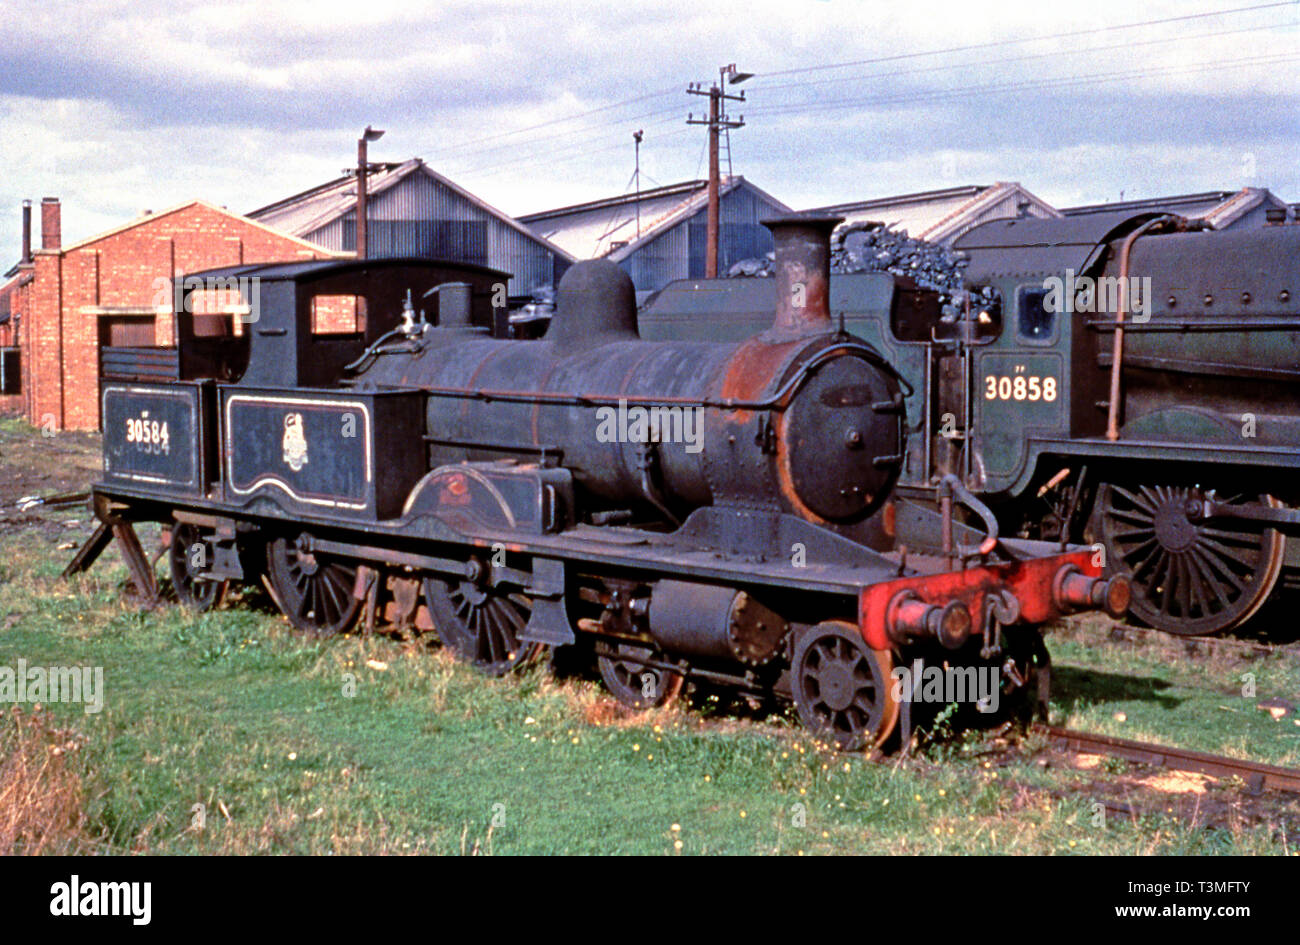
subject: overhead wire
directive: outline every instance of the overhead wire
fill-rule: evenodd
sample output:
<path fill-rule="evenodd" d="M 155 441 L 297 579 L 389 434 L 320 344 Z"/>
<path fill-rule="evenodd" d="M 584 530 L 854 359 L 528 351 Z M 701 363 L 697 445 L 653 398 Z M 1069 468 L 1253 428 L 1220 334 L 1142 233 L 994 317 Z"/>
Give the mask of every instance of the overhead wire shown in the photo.
<path fill-rule="evenodd" d="M 1277 0 L 1273 2 L 1223 10 L 1208 11 L 1150 20 L 1073 30 L 1031 37 L 1013 38 L 886 56 L 754 73 L 755 77 L 798 74 L 842 68 L 965 52 L 1036 42 L 1077 37 L 1229 15 L 1281 7 L 1296 7 L 1300 0 Z"/>
<path fill-rule="evenodd" d="M 1076 87 L 1157 76 L 1188 74 L 1258 65 L 1274 65 L 1294 61 L 1295 56 L 1276 54 L 1163 67 L 1104 71 L 1095 73 L 965 85 L 948 89 L 923 89 L 880 96 L 827 98 L 820 96 L 802 101 L 748 104 L 747 114 L 768 116 L 948 100 L 965 96 Z M 540 162 L 534 152 L 478 167 L 471 165 L 455 171 L 458 176 L 491 177 L 526 164 L 530 170 L 562 165 L 627 146 L 620 141 L 601 147 L 592 147 L 615 132 L 606 119 L 594 127 L 581 127 L 493 145 L 470 153 L 518 152 L 559 139 L 579 138 L 559 147 L 548 147 Z M 1017 38 L 755 74 L 757 83 L 771 76 L 799 74 L 1073 37 L 1086 36 L 1279 8 L 1300 6 L 1300 0 L 1289 0 L 1021 38 Z M 960 68 L 986 67 L 1009 63 L 1187 42 L 1293 26 L 1290 22 L 1255 25 L 1200 33 L 1193 36 L 1166 37 L 1074 49 L 1021 54 L 973 63 L 952 63 L 879 73 L 756 86 L 764 92 L 918 75 Z M 458 148 L 467 149 L 476 142 L 496 141 L 672 94 L 679 90 L 668 90 L 642 95 L 468 142 Z M 677 105 L 627 118 L 629 122 L 679 112 Z M 656 134 L 656 142 L 691 132 L 688 127 Z M 649 124 L 652 128 L 677 121 L 671 116 Z M 704 155 L 703 150 L 694 175 L 698 178 Z"/>
<path fill-rule="evenodd" d="M 1251 56 L 1226 60 L 1213 60 L 1196 64 L 1122 71 L 1109 71 L 1081 76 L 1062 76 L 1008 83 L 990 83 L 982 85 L 967 85 L 959 88 L 924 90 L 895 95 L 796 103 L 755 108 L 752 113 L 766 116 L 884 105 L 921 103 L 995 92 L 1020 91 L 1090 85 L 1136 78 L 1194 73 L 1256 65 L 1269 65 L 1295 61 L 1300 55 L 1287 53 L 1270 56 Z"/>
<path fill-rule="evenodd" d="M 1092 46 L 980 60 L 974 63 L 958 62 L 912 69 L 906 69 L 788 83 L 759 86 L 763 92 L 883 79 L 959 69 L 983 68 L 1038 59 L 1073 56 L 1171 43 L 1181 43 L 1238 34 L 1276 29 L 1285 24 L 1270 23 L 1252 26 L 1197 34 L 1190 36 L 1163 37 L 1135 42 L 1131 41 L 1099 46 Z"/>

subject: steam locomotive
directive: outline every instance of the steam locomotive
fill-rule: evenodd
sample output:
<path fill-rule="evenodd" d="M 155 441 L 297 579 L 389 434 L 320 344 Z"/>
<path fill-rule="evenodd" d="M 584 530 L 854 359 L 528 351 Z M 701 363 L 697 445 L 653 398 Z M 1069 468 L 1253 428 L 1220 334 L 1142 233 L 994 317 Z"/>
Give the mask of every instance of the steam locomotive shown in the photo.
<path fill-rule="evenodd" d="M 1117 212 L 1051 220 L 999 219 L 974 228 L 954 243 L 969 259 L 966 286 L 986 288 L 943 314 L 940 295 L 883 271 L 832 275 L 831 307 L 845 329 L 883 354 L 902 376 L 906 414 L 904 457 L 893 503 L 932 505 L 946 476 L 955 475 L 995 513 L 1006 533 L 1092 543 L 1105 555 L 1107 572 L 1129 576 L 1133 586 L 1131 615 L 1151 626 L 1176 634 L 1211 634 L 1239 626 L 1259 611 L 1300 564 L 1300 371 L 1300 227 L 1280 220 L 1251 229 L 1216 232 L 1178 216 Z M 746 338 L 765 326 L 766 279 L 684 280 L 667 287 L 641 311 L 639 329 L 646 338 Z M 934 534 L 901 526 L 897 537 L 915 550 L 935 548 Z"/>
<path fill-rule="evenodd" d="M 264 582 L 291 625 L 322 637 L 386 619 L 402 627 L 434 630 L 442 643 L 489 675 L 505 674 L 547 648 L 591 656 L 612 695 L 633 707 L 663 704 L 691 680 L 791 701 L 807 727 L 847 749 L 881 745 L 912 712 L 892 669 L 921 663 L 987 668 L 1003 690 L 1027 693 L 1046 679 L 1046 654 L 1036 627 L 1067 612 L 1103 608 L 1121 614 L 1128 604 L 1128 580 L 1103 577 L 1099 558 L 1087 547 L 1001 537 L 989 511 L 952 476 L 932 506 L 887 504 L 904 463 L 906 380 L 875 348 L 834 328 L 828 302 L 829 238 L 835 219 L 796 217 L 770 222 L 776 246 L 774 317 L 763 331 L 739 341 L 647 341 L 638 335 L 633 284 L 619 268 L 601 259 L 574 264 L 558 287 L 553 321 L 543 340 L 496 339 L 490 331 L 507 276 L 482 267 L 409 259 L 311 262 L 217 270 L 178 280 L 179 381 L 165 384 L 109 383 L 103 389 L 104 471 L 91 500 L 101 525 L 67 568 L 75 574 L 116 539 L 135 584 L 151 599 L 159 589 L 134 525 L 161 522 L 175 594 L 196 609 L 216 606 L 229 582 Z M 213 285 L 238 287 L 241 308 L 197 316 L 191 295 Z M 935 535 L 934 554 L 911 553 L 895 536 L 922 529 Z M 348 331 L 328 330 L 328 308 L 355 299 Z M 963 507 L 985 524 L 978 529 L 959 520 Z"/>

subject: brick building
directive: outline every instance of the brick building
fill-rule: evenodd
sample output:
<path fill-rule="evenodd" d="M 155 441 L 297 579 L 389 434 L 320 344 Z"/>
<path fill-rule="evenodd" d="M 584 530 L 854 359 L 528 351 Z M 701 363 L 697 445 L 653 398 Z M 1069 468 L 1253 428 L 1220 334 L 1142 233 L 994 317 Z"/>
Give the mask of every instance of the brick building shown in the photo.
<path fill-rule="evenodd" d="M 101 349 L 112 347 L 166 347 L 175 344 L 171 291 L 160 289 L 160 280 L 222 266 L 344 256 L 197 199 L 159 213 L 148 213 L 122 226 L 66 247 L 62 246 L 59 200 L 46 197 L 40 205 L 41 246 L 18 264 L 0 284 L 0 310 L 9 312 L 0 340 L 15 342 L 20 366 L 20 391 L 0 396 L 0 409 L 23 414 L 32 424 L 60 429 L 92 430 L 98 428 Z M 30 229 L 25 227 L 24 243 L 30 242 Z"/>
<path fill-rule="evenodd" d="M 31 200 L 23 200 L 23 239 L 21 260 L 0 279 L 0 416 L 22 412 L 23 407 L 21 392 L 21 359 L 18 347 L 18 333 L 29 294 L 28 287 L 32 279 Z"/>

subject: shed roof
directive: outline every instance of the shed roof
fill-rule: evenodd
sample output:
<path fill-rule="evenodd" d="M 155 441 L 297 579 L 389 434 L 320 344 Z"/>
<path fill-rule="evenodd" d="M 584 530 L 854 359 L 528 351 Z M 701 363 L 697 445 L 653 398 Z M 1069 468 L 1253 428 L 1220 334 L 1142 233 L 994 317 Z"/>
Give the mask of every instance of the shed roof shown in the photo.
<path fill-rule="evenodd" d="M 288 233 L 269 226 L 263 222 L 239 215 L 225 208 L 201 199 L 193 199 L 173 206 L 158 212 L 148 212 L 134 219 L 108 230 L 69 245 L 63 246 L 56 250 L 37 249 L 35 252 L 67 253 L 93 244 L 141 225 L 149 224 L 196 205 L 266 231 L 282 238 L 289 239 L 318 254 L 337 255 L 295 234 Z"/>
<path fill-rule="evenodd" d="M 248 216 L 277 229 L 300 236 L 305 236 L 356 210 L 356 174 L 350 173 L 287 198 L 251 211 Z M 559 257 L 571 261 L 575 259 L 564 248 L 549 241 L 511 217 L 427 166 L 423 160 L 417 157 L 399 164 L 394 163 L 382 164 L 380 170 L 367 176 L 367 192 L 372 197 L 381 194 L 417 173 L 426 175 L 439 185 L 446 188 L 506 226 L 541 244 Z"/>
<path fill-rule="evenodd" d="M 1222 190 L 1071 207 L 1060 211 L 1067 216 L 1081 216 L 1100 213 L 1153 211 L 1173 213 L 1192 219 L 1201 219 L 1220 229 L 1230 225 L 1244 215 L 1266 203 L 1272 207 L 1287 208 L 1287 204 L 1266 188 L 1247 187 L 1237 191 Z"/>
<path fill-rule="evenodd" d="M 1023 208 L 1030 217 L 1051 218 L 1060 216 L 1060 212 L 1016 182 L 998 182 L 992 185 L 968 185 L 829 205 L 810 209 L 809 212 L 842 216 L 849 223 L 868 221 L 879 222 L 897 230 L 905 231 L 913 238 L 936 242 L 951 240 L 969 228 L 982 222 L 992 213 L 1005 216 L 1004 209 L 1017 213 Z"/>
<path fill-rule="evenodd" d="M 561 245 L 578 258 L 607 257 L 618 263 L 669 229 L 694 215 L 707 205 L 707 181 L 693 180 L 647 190 L 529 214 L 518 218 L 535 232 Z M 788 213 L 790 208 L 741 176 L 723 178 L 719 191 L 721 198 L 743 187 L 771 206 L 775 212 Z M 640 227 L 638 232 L 638 207 Z"/>

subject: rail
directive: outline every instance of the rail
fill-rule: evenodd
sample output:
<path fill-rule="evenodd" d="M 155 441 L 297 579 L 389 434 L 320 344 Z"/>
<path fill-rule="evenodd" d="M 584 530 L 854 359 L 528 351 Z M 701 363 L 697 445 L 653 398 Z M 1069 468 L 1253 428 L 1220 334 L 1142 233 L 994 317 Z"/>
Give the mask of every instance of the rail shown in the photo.
<path fill-rule="evenodd" d="M 1237 777 L 1242 779 L 1253 794 L 1266 788 L 1300 794 L 1300 770 L 1292 769 L 1202 752 L 1045 725 L 1034 725 L 1032 731 L 1046 735 L 1051 742 L 1069 750 L 1109 756 L 1170 769 L 1204 774 L 1216 777 Z"/>

